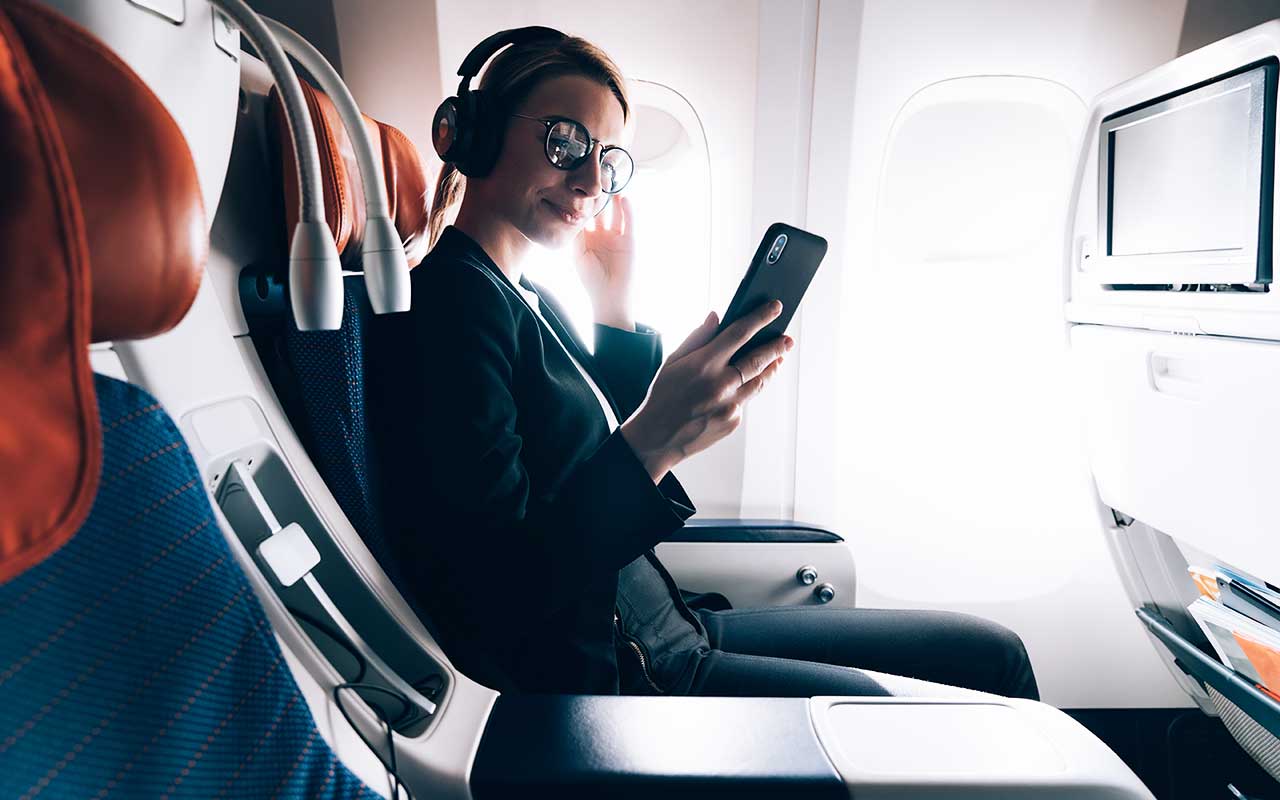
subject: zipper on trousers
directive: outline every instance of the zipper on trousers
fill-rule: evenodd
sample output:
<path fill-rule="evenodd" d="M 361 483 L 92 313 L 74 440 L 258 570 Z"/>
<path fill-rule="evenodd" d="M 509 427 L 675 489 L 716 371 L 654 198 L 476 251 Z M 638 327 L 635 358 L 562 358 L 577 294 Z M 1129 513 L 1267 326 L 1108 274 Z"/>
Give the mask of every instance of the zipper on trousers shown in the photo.
<path fill-rule="evenodd" d="M 665 693 L 652 678 L 648 668 L 648 661 L 639 643 L 627 634 L 621 623 L 620 614 L 615 606 L 614 619 L 616 629 L 634 652 L 637 658 L 644 678 L 648 684 L 656 693 L 661 694 Z"/>
<path fill-rule="evenodd" d="M 667 587 L 673 603 L 682 617 L 689 621 L 697 633 L 705 639 L 709 636 L 700 618 L 687 604 L 673 578 L 657 558 L 655 550 L 651 549 L 644 556 L 663 580 Z"/>

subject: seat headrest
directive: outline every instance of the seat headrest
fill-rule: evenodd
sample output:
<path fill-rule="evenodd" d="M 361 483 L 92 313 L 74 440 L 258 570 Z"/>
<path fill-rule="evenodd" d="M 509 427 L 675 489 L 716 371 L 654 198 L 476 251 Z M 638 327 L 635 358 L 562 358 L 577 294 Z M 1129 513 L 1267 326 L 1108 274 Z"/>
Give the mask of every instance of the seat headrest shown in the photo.
<path fill-rule="evenodd" d="M 344 266 L 359 270 L 366 215 L 363 184 L 350 139 L 334 105 L 328 96 L 305 81 L 300 81 L 315 129 L 320 158 L 325 215 Z M 428 248 L 427 232 L 430 203 L 427 174 L 417 149 L 402 132 L 362 114 L 362 116 L 384 178 L 390 214 L 403 243 L 409 268 L 417 266 L 425 256 Z M 297 222 L 298 177 L 291 138 L 286 135 L 277 135 L 281 145 L 285 199 L 286 231 L 292 231 Z M 271 91 L 272 119 L 279 133 L 286 131 L 282 105 L 277 89 Z"/>
<path fill-rule="evenodd" d="M 100 424 L 88 356 L 89 342 L 146 337 L 169 329 L 183 317 L 195 296 L 208 247 L 200 187 L 189 150 L 178 127 L 151 91 L 127 66 L 89 32 L 31 0 L 0 0 L 0 174 L 7 176 L 0 197 L 0 241 L 19 245 L 0 269 L 0 405 L 0 583 L 44 559 L 74 534 L 90 509 L 97 490 L 101 460 Z"/>

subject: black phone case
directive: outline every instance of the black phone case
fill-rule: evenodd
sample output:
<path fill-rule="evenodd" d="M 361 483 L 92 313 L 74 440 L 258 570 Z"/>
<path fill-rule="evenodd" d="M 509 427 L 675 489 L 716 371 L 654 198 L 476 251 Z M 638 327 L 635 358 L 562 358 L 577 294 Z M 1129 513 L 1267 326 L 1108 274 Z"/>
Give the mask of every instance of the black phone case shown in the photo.
<path fill-rule="evenodd" d="M 726 311 L 720 326 L 721 330 L 767 301 L 777 299 L 783 303 L 783 310 L 779 316 L 759 332 L 733 355 L 734 360 L 758 346 L 783 334 L 827 251 L 827 241 L 821 237 L 778 221 L 769 226 L 760 243 L 746 273 Z M 789 240 L 776 263 L 767 264 L 767 256 L 778 234 L 786 234 Z"/>

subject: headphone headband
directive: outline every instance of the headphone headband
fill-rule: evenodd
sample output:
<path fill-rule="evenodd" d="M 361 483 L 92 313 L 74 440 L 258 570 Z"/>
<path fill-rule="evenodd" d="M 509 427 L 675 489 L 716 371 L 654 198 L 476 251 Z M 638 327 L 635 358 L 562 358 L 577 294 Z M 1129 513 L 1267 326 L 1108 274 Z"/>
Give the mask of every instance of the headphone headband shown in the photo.
<path fill-rule="evenodd" d="M 458 91 L 459 96 L 468 89 L 469 80 L 478 74 L 486 62 L 501 49 L 509 45 L 518 45 L 545 39 L 559 39 L 566 38 L 565 34 L 555 29 L 541 26 L 530 26 L 521 28 L 499 31 L 480 42 L 466 57 L 458 70 L 458 75 L 463 78 Z"/>

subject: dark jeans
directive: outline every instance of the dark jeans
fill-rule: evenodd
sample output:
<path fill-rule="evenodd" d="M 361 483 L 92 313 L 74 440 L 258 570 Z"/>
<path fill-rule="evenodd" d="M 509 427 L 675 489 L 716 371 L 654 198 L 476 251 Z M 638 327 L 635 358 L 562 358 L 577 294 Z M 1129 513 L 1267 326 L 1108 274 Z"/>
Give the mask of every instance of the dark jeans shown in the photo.
<path fill-rule="evenodd" d="M 1039 699 L 1038 690 L 1028 656 L 1019 637 L 1003 626 L 972 615 L 940 611 L 803 607 L 697 612 L 705 624 L 713 651 L 698 667 L 690 694 L 706 696 L 772 696 L 803 697 L 823 695 L 895 696 L 959 696 L 948 687 L 960 687 L 1009 697 Z M 920 681 L 947 685 L 935 688 Z"/>

